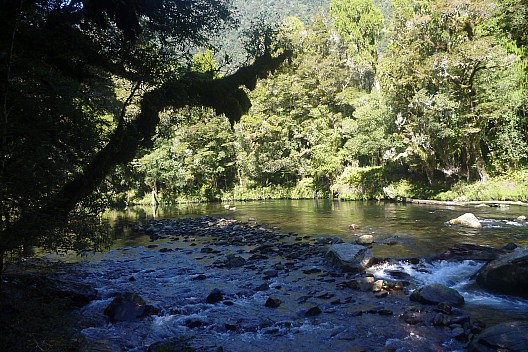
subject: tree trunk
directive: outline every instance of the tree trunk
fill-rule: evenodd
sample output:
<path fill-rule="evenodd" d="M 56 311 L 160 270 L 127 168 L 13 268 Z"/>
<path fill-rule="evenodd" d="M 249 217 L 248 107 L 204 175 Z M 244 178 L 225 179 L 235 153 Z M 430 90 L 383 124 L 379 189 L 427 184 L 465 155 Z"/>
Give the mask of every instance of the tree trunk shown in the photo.
<path fill-rule="evenodd" d="M 276 57 L 267 53 L 256 59 L 252 65 L 241 68 L 231 75 L 215 80 L 184 79 L 171 80 L 143 96 L 140 105 L 140 113 L 134 121 L 118 126 L 107 145 L 97 153 L 85 170 L 70 181 L 42 207 L 22 214 L 20 218 L 2 231 L 0 238 L 0 248 L 10 250 L 22 244 L 36 244 L 40 233 L 49 233 L 66 223 L 69 214 L 77 204 L 92 193 L 96 188 L 113 170 L 118 164 L 125 164 L 133 159 L 139 147 L 143 145 L 149 145 L 159 121 L 159 112 L 170 107 L 177 109 L 188 105 L 211 107 L 219 114 L 225 114 L 233 124 L 250 109 L 251 104 L 242 86 L 250 90 L 254 90 L 258 78 L 265 77 L 269 72 L 278 68 L 292 53 L 288 51 Z"/>

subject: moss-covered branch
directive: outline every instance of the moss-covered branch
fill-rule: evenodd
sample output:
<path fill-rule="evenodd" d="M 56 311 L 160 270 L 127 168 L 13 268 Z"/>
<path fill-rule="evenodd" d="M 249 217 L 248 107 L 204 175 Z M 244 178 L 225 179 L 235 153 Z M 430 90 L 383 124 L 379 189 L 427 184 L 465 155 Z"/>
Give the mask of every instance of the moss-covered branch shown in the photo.
<path fill-rule="evenodd" d="M 291 52 L 285 52 L 276 57 L 266 54 L 256 59 L 252 65 L 241 68 L 233 74 L 220 79 L 204 80 L 186 78 L 171 80 L 144 95 L 140 103 L 141 111 L 135 120 L 127 124 L 118 125 L 107 145 L 97 153 L 89 165 L 68 183 L 56 194 L 52 196 L 45 206 L 24 214 L 0 235 L 0 250 L 10 250 L 21 244 L 36 244 L 40 235 L 52 231 L 62 225 L 76 205 L 91 194 L 105 178 L 117 165 L 126 163 L 132 160 L 141 145 L 149 144 L 159 122 L 159 113 L 168 107 L 177 108 L 188 106 L 204 106 L 214 108 L 218 114 L 225 114 L 233 123 L 250 109 L 250 101 L 243 88 L 250 90 L 254 89 L 258 78 L 263 77 L 275 69 L 290 56 Z"/>

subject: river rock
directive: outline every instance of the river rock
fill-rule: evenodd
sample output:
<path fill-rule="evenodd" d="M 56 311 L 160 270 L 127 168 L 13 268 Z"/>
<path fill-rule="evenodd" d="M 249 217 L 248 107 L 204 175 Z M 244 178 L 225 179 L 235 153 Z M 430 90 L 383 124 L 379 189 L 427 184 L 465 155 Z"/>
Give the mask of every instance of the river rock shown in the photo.
<path fill-rule="evenodd" d="M 428 258 L 429 261 L 439 260 L 458 261 L 468 260 L 485 261 L 490 261 L 498 258 L 502 255 L 506 253 L 510 249 L 504 248 L 495 248 L 487 246 L 472 244 L 467 244 L 461 243 L 448 248 L 447 250 L 442 253 L 434 255 Z"/>
<path fill-rule="evenodd" d="M 527 218 L 526 216 L 522 215 L 516 218 L 517 223 L 518 222 L 526 222 Z"/>
<path fill-rule="evenodd" d="M 311 317 L 316 316 L 322 313 L 322 310 L 318 307 L 320 306 L 315 305 L 311 307 L 304 312 L 304 316 L 307 317 Z"/>
<path fill-rule="evenodd" d="M 265 307 L 272 308 L 276 308 L 280 306 L 282 302 L 281 301 L 278 297 L 268 297 L 268 298 L 265 303 Z"/>
<path fill-rule="evenodd" d="M 499 324 L 486 329 L 472 342 L 470 351 L 482 352 L 503 351 L 528 351 L 528 321 L 516 321 Z"/>
<path fill-rule="evenodd" d="M 452 219 L 448 222 L 452 225 L 458 225 L 466 227 L 475 228 L 481 228 L 482 226 L 480 222 L 474 214 L 470 213 L 466 213 L 462 215 L 455 219 Z"/>
<path fill-rule="evenodd" d="M 436 305 L 440 303 L 446 303 L 453 306 L 462 306 L 464 303 L 464 297 L 459 294 L 458 291 L 441 284 L 431 284 L 419 288 L 412 293 L 410 297 L 410 300 L 418 302 L 429 305 Z"/>
<path fill-rule="evenodd" d="M 374 237 L 371 235 L 362 235 L 357 239 L 356 243 L 362 245 L 369 245 L 373 243 L 374 241 Z"/>
<path fill-rule="evenodd" d="M 507 294 L 523 296 L 528 298 L 528 245 L 518 248 L 508 254 L 502 256 L 496 260 L 492 261 L 487 264 L 477 273 L 476 278 L 477 283 L 482 287 L 490 290 Z"/>
<path fill-rule="evenodd" d="M 219 289 L 215 288 L 210 293 L 206 298 L 205 302 L 209 304 L 215 304 L 223 300 L 223 294 Z"/>
<path fill-rule="evenodd" d="M 237 256 L 231 254 L 227 256 L 224 263 L 227 268 L 236 268 L 244 266 L 246 264 L 246 260 L 243 257 Z"/>
<path fill-rule="evenodd" d="M 136 294 L 132 293 L 124 293 L 116 297 L 107 307 L 104 311 L 104 315 L 108 316 L 108 317 L 111 322 L 128 321 L 133 321 L 157 313 L 157 309 L 154 307 L 146 304 L 142 298 Z"/>
<path fill-rule="evenodd" d="M 371 251 L 367 248 L 358 244 L 348 243 L 338 243 L 330 246 L 330 247 L 326 255 L 331 264 L 339 268 L 344 271 L 353 272 L 363 271 L 365 269 L 371 264 L 373 259 Z"/>

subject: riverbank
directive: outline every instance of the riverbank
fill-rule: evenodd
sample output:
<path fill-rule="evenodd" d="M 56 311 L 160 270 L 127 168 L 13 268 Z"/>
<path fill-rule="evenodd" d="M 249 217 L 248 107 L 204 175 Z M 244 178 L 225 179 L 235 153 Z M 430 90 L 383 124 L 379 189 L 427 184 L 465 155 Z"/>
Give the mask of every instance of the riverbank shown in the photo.
<path fill-rule="evenodd" d="M 77 311 L 80 305 L 86 303 L 78 300 L 72 291 L 65 291 L 66 285 L 62 287 L 57 285 L 57 277 L 68 270 L 67 266 L 51 261 L 34 258 L 23 258 L 10 262 L 7 266 L 0 291 L 0 351 L 20 352 L 39 351 L 44 352 L 67 351 L 77 351 L 82 339 Z"/>
<path fill-rule="evenodd" d="M 50 323 L 39 319 L 40 313 L 33 324 L 44 323 L 43 338 L 37 333 L 39 329 L 22 324 L 12 315 L 17 333 L 4 338 L 3 343 L 9 338 L 32 342 L 27 350 L 47 350 L 40 347 L 50 345 L 48 350 L 115 351 L 181 351 L 247 351 L 250 345 L 252 350 L 269 351 L 285 350 L 300 351 L 326 350 L 343 351 L 352 349 L 368 351 L 465 351 L 485 325 L 475 319 L 463 308 L 423 303 L 410 300 L 410 292 L 420 286 L 408 271 L 425 274 L 437 269 L 416 257 L 403 261 L 392 259 L 373 259 L 377 264 L 365 273 L 347 272 L 329 263 L 326 257 L 329 247 L 340 240 L 336 237 L 284 233 L 277 229 L 263 227 L 254 220 L 246 222 L 207 217 L 180 219 L 162 219 L 145 221 L 138 231 L 151 240 L 146 245 L 118 248 L 107 253 L 77 259 L 79 263 L 51 270 L 45 266 L 38 272 L 55 279 L 68 278 L 68 282 L 83 287 L 89 286 L 97 289 L 97 297 L 76 311 L 71 304 L 46 307 L 63 313 L 50 314 Z M 108 322 L 107 308 L 116 297 L 127 292 L 133 293 L 155 308 L 151 313 L 136 319 Z M 28 312 L 55 301 L 56 289 L 40 297 L 27 295 L 34 303 L 28 303 Z M 464 273 L 455 273 L 457 278 L 478 269 L 479 264 L 467 263 Z M 393 247 L 399 239 L 394 238 L 376 246 Z M 49 287 L 33 276 L 34 287 Z M 32 264 L 24 270 L 32 270 Z"/>
<path fill-rule="evenodd" d="M 235 185 L 233 189 L 217 191 L 213 198 L 197 195 L 181 195 L 175 198 L 164 195 L 162 190 L 157 194 L 156 201 L 160 205 L 195 203 L 218 201 L 228 204 L 237 201 L 268 200 L 293 199 L 330 199 L 354 201 L 377 200 L 400 201 L 406 199 L 421 199 L 433 201 L 453 202 L 454 205 L 472 202 L 493 202 L 502 201 L 528 203 L 528 170 L 519 170 L 500 175 L 490 177 L 484 182 L 479 181 L 471 182 L 462 179 L 458 181 L 451 179 L 438 180 L 432 184 L 425 180 L 413 178 L 409 175 L 398 173 L 393 174 L 381 167 L 358 167 L 351 170 L 346 178 L 338 180 L 327 189 L 316 187 L 311 179 L 302 179 L 294 186 L 287 187 L 282 185 L 254 186 Z M 153 201 L 152 195 L 148 194 L 143 197 L 129 197 L 128 205 L 152 205 Z"/>

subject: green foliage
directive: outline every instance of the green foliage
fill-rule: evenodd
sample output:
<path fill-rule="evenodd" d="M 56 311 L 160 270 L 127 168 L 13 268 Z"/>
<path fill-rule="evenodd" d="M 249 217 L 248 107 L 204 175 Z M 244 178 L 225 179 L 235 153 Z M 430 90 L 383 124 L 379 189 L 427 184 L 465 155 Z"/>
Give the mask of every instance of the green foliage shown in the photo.
<path fill-rule="evenodd" d="M 508 152 L 525 149 L 525 141 L 513 132 L 521 126 L 516 123 L 513 129 L 506 127 L 519 105 L 519 99 L 512 104 L 511 97 L 519 94 L 518 87 L 522 77 L 516 73 L 513 64 L 518 58 L 510 56 L 497 40 L 482 29 L 492 15 L 483 4 L 469 1 L 462 1 L 455 4 L 439 1 L 422 8 L 404 23 L 395 22 L 393 32 L 394 39 L 381 66 L 381 80 L 383 92 L 391 109 L 401 143 L 395 155 L 402 155 L 414 169 L 425 172 L 432 183 L 437 169 L 447 174 L 457 173 L 473 180 L 486 179 L 489 168 L 485 163 L 489 150 L 495 151 L 491 156 L 501 169 L 501 155 L 516 158 L 518 163 L 525 162 Z M 509 141 L 508 151 L 498 148 L 493 141 Z"/>
<path fill-rule="evenodd" d="M 151 192 L 155 192 L 161 202 L 169 204 L 184 200 L 201 201 L 208 201 L 220 199 L 222 191 L 232 186 L 235 171 L 233 161 L 234 157 L 233 136 L 230 129 L 229 121 L 223 116 L 217 116 L 210 109 L 189 109 L 189 110 L 165 116 L 161 126 L 167 130 L 160 133 L 154 149 L 149 153 L 128 166 L 132 173 L 132 177 L 143 182 L 136 185 L 137 197 L 141 198 L 146 190 L 149 195 L 143 199 L 151 202 Z"/>
<path fill-rule="evenodd" d="M 229 181 L 217 194 L 224 199 L 298 198 L 332 196 L 348 199 L 431 197 L 462 179 L 486 181 L 489 177 L 522 167 L 527 161 L 527 96 L 524 84 L 526 77 L 524 61 L 523 33 L 510 30 L 524 9 L 518 0 L 515 8 L 504 12 L 505 0 L 501 5 L 491 0 L 455 2 L 402 0 L 386 1 L 367 1 L 337 0 L 330 3 L 330 19 L 315 15 L 312 22 L 289 16 L 278 27 L 268 26 L 272 14 L 264 12 L 253 29 L 263 31 L 259 38 L 274 38 L 274 42 L 250 41 L 256 52 L 268 46 L 295 50 L 289 64 L 260 82 L 251 94 L 252 108 L 234 127 L 232 159 L 221 161 L 233 167 Z M 181 163 L 182 170 L 189 172 L 165 182 L 176 184 L 182 180 L 199 184 L 194 188 L 208 187 L 189 164 Z"/>
<path fill-rule="evenodd" d="M 385 195 L 382 188 L 386 185 L 383 173 L 383 167 L 379 166 L 371 167 L 358 167 L 348 166 L 340 176 L 336 183 L 332 186 L 332 190 L 338 199 L 353 200 L 384 199 Z"/>
<path fill-rule="evenodd" d="M 382 36 L 383 24 L 383 15 L 380 9 L 376 7 L 373 0 L 331 0 L 330 15 L 332 19 L 334 28 L 341 37 L 349 46 L 349 50 L 353 59 L 360 65 L 364 66 L 366 70 L 372 71 L 372 79 L 375 73 L 378 56 L 379 44 Z"/>
<path fill-rule="evenodd" d="M 378 165 L 382 165 L 385 161 L 386 151 L 392 147 L 392 139 L 390 135 L 389 127 L 386 122 L 386 118 L 389 114 L 387 107 L 377 93 L 373 93 L 360 96 L 355 99 L 353 104 L 358 106 L 350 118 L 344 118 L 342 122 L 342 130 L 343 136 L 346 140 L 340 152 L 345 162 L 351 164 L 357 162 L 359 166 Z"/>
<path fill-rule="evenodd" d="M 490 178 L 487 183 L 469 183 L 465 181 L 461 181 L 453 185 L 449 191 L 442 192 L 434 196 L 435 199 L 442 200 L 448 200 L 465 201 L 476 200 L 519 201 L 528 202 L 528 170 L 524 170 L 512 171 L 500 176 Z"/>

